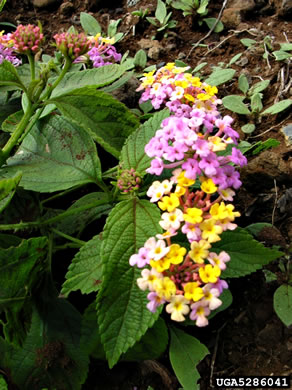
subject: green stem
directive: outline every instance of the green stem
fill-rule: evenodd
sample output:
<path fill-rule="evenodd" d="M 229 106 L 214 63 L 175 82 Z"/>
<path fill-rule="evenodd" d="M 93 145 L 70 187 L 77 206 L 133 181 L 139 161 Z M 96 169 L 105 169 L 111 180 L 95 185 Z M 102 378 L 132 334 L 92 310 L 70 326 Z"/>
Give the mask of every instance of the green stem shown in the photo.
<path fill-rule="evenodd" d="M 91 208 L 106 204 L 108 204 L 108 199 L 103 199 L 105 200 L 98 200 L 89 204 L 72 209 L 66 211 L 56 216 L 43 221 L 27 222 L 23 222 L 16 224 L 4 224 L 0 225 L 0 231 L 3 230 L 15 230 L 13 229 L 22 230 L 27 229 L 33 227 L 38 227 L 46 225 L 53 224 L 61 220 L 66 217 L 82 212 Z"/>
<path fill-rule="evenodd" d="M 45 205 L 44 204 L 56 199 L 57 199 L 66 195 L 84 186 L 83 184 L 76 186 L 72 188 L 70 188 L 54 195 L 48 198 L 41 201 L 41 205 Z"/>
<path fill-rule="evenodd" d="M 31 76 L 31 80 L 34 81 L 35 79 L 35 64 L 34 57 L 30 54 L 32 53 L 28 53 L 27 55 L 30 67 Z"/>
<path fill-rule="evenodd" d="M 73 237 L 62 232 L 56 229 L 52 228 L 51 231 L 60 236 L 79 245 L 79 247 L 83 246 L 87 243 L 86 242 Z"/>
<path fill-rule="evenodd" d="M 40 98 L 40 100 L 47 100 L 50 96 L 54 88 L 56 88 L 67 72 L 70 68 L 72 64 L 72 60 L 70 58 L 66 58 L 64 66 L 61 72 L 58 77 L 55 81 L 44 93 L 45 93 L 43 97 Z"/>
<path fill-rule="evenodd" d="M 10 155 L 11 151 L 17 143 L 18 143 L 19 139 L 25 130 L 27 126 L 30 121 L 34 111 L 36 107 L 29 101 L 27 109 L 21 120 L 14 131 L 13 132 L 10 138 L 6 144 L 3 148 L 1 152 L 0 159 L 0 167 L 5 163 L 7 159 Z"/>

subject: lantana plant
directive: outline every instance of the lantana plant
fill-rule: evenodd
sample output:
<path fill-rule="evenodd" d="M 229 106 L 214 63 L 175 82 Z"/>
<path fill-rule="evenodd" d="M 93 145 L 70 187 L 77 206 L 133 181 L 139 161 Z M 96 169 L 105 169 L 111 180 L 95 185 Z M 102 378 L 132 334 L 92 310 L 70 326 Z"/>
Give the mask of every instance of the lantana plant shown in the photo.
<path fill-rule="evenodd" d="M 185 389 L 196 388 L 199 375 L 195 367 L 209 351 L 194 336 L 175 327 L 175 321 L 200 327 L 207 325 L 210 317 L 231 304 L 232 297 L 226 278 L 245 276 L 280 256 L 282 252 L 265 248 L 244 229 L 237 228 L 234 222 L 239 215 L 233 204 L 235 193 L 241 184 L 238 169 L 247 163 L 240 149 L 238 133 L 231 127 L 233 120 L 230 116 L 221 114 L 217 88 L 193 76 L 189 67 L 179 67 L 172 63 L 143 76 L 137 94 L 141 107 L 148 100 L 156 111 L 143 116 L 140 110 L 131 110 L 110 94 L 131 76 L 128 63 L 117 64 L 121 59 L 110 38 L 103 38 L 95 32 L 89 35 L 72 29 L 54 35 L 53 45 L 57 51 L 53 57 L 43 53 L 45 40 L 41 26 L 19 25 L 15 32 L 0 35 L 0 100 L 3 105 L 0 143 L 0 311 L 1 317 L 0 358 L 1 378 L 13 387 L 23 390 L 39 388 L 80 390 L 86 380 L 90 359 L 107 359 L 110 369 L 120 360 L 144 360 L 157 358 L 169 348 L 169 357 L 175 373 Z M 76 304 L 70 293 L 87 295 L 82 308 L 82 295 Z M 171 318 L 160 316 L 164 303 Z M 62 277 L 66 260 L 69 264 L 67 274 Z"/>

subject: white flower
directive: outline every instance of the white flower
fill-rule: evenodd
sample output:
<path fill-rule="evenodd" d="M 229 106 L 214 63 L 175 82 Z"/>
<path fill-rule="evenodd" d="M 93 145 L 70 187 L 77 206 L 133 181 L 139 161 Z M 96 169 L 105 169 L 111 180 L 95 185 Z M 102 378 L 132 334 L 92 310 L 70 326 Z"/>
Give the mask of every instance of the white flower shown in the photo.
<path fill-rule="evenodd" d="M 162 221 L 159 222 L 160 226 L 165 230 L 169 230 L 171 229 L 178 230 L 180 226 L 180 223 L 184 220 L 183 216 L 183 212 L 180 209 L 176 208 L 175 210 L 169 213 L 163 213 L 161 217 L 162 217 Z"/>
<path fill-rule="evenodd" d="M 171 297 L 170 303 L 166 306 L 166 310 L 170 315 L 171 313 L 171 319 L 175 321 L 180 322 L 184 321 L 185 319 L 184 315 L 188 314 L 190 310 L 189 305 L 189 300 L 188 300 L 182 295 L 174 295 L 176 296 Z"/>

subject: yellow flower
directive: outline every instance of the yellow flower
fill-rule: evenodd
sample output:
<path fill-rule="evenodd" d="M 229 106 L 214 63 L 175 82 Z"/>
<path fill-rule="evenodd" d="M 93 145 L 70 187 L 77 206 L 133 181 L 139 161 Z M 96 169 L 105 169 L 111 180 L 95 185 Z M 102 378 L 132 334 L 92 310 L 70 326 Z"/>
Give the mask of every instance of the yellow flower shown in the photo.
<path fill-rule="evenodd" d="M 156 270 L 156 271 L 161 273 L 166 270 L 169 269 L 171 263 L 169 258 L 165 257 L 161 259 L 156 261 L 154 260 L 150 260 L 150 266 Z"/>
<path fill-rule="evenodd" d="M 171 313 L 171 319 L 175 321 L 181 322 L 185 320 L 185 319 L 184 315 L 188 314 L 190 310 L 189 306 L 189 302 L 184 296 L 180 295 L 176 295 L 172 297 L 170 303 L 166 306 L 166 310 L 170 315 Z"/>
<path fill-rule="evenodd" d="M 170 250 L 166 256 L 167 259 L 173 264 L 180 264 L 183 260 L 186 253 L 186 249 L 177 244 L 173 244 L 170 246 Z"/>
<path fill-rule="evenodd" d="M 211 96 L 210 95 L 206 93 L 205 95 L 205 93 L 201 93 L 197 95 L 197 98 L 202 101 L 206 101 L 206 100 L 210 99 Z"/>
<path fill-rule="evenodd" d="M 189 179 L 186 177 L 185 176 L 185 171 L 183 171 L 178 175 L 177 179 L 178 183 L 179 186 L 184 187 L 188 187 L 194 184 L 195 182 L 195 180 Z"/>
<path fill-rule="evenodd" d="M 158 295 L 163 298 L 167 300 L 169 300 L 176 292 L 176 287 L 174 282 L 168 277 L 163 277 L 165 278 L 159 279 L 157 281 L 155 287 L 155 289 Z"/>
<path fill-rule="evenodd" d="M 219 206 L 219 203 L 216 203 L 210 207 L 210 213 L 213 219 L 218 220 L 223 220 L 228 217 L 228 212 L 224 202 L 221 202 Z"/>
<path fill-rule="evenodd" d="M 216 192 L 217 190 L 217 186 L 216 186 L 211 178 L 207 179 L 206 179 L 202 182 L 201 187 L 202 191 L 203 191 L 208 194 L 212 194 Z"/>
<path fill-rule="evenodd" d="M 176 208 L 178 207 L 180 203 L 179 200 L 178 196 L 175 194 L 171 193 L 170 196 L 164 196 L 161 201 L 158 202 L 158 204 L 161 210 L 165 211 L 166 210 L 169 212 L 171 212 Z"/>
<path fill-rule="evenodd" d="M 194 302 L 199 301 L 203 296 L 204 298 L 204 293 L 202 288 L 198 287 L 198 283 L 194 282 L 189 282 L 184 285 L 184 295 L 186 299 L 193 300 Z"/>
<path fill-rule="evenodd" d="M 213 95 L 216 94 L 218 91 L 217 87 L 215 86 L 206 85 L 204 88 L 207 94 L 211 96 L 215 96 Z"/>
<path fill-rule="evenodd" d="M 196 101 L 195 100 L 194 96 L 191 95 L 187 93 L 188 94 L 184 94 L 184 97 L 188 100 L 192 102 Z"/>
<path fill-rule="evenodd" d="M 202 210 L 194 207 L 195 208 L 189 208 L 187 209 L 185 214 L 183 214 L 184 220 L 192 224 L 200 223 L 203 220 L 202 215 L 203 214 Z"/>
<path fill-rule="evenodd" d="M 199 275 L 203 283 L 216 283 L 221 273 L 221 271 L 219 267 L 217 265 L 213 266 L 209 264 L 199 269 Z"/>
<path fill-rule="evenodd" d="M 186 190 L 186 188 L 182 186 L 178 185 L 177 185 L 175 189 L 175 194 L 179 197 L 180 197 L 185 194 Z"/>
<path fill-rule="evenodd" d="M 216 220 L 215 220 L 211 218 L 202 222 L 199 226 L 202 231 L 202 237 L 203 239 L 208 241 L 211 243 L 216 242 L 220 240 L 219 234 L 221 234 L 223 230 L 221 226 L 217 225 L 216 224 Z"/>
<path fill-rule="evenodd" d="M 204 259 L 208 257 L 209 252 L 208 250 L 211 246 L 209 242 L 204 240 L 200 240 L 199 242 L 193 241 L 191 244 L 191 251 L 189 251 L 189 254 L 192 260 L 193 260 L 197 263 L 200 264 L 204 263 Z"/>

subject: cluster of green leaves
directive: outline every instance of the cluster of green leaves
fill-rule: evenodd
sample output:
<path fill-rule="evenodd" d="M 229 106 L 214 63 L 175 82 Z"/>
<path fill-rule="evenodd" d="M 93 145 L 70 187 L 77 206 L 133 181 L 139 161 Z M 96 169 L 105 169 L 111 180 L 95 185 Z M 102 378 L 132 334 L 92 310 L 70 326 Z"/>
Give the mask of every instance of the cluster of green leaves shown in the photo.
<path fill-rule="evenodd" d="M 275 50 L 274 47 L 272 39 L 270 36 L 265 36 L 262 41 L 257 41 L 253 39 L 248 38 L 244 38 L 240 40 L 241 43 L 250 50 L 255 50 L 260 47 L 264 48 L 263 58 L 267 60 L 268 60 L 269 57 L 276 59 L 278 61 L 283 61 L 288 60 L 291 58 L 292 54 L 290 53 L 292 50 L 292 44 L 288 42 L 284 43 L 280 43 L 280 47 L 279 50 Z"/>
<path fill-rule="evenodd" d="M 167 13 L 167 8 L 165 4 L 162 0 L 157 0 L 157 7 L 155 13 L 155 17 L 146 17 L 146 20 L 157 28 L 157 32 L 159 32 L 173 28 L 175 28 L 177 23 L 176 21 L 171 19 L 172 13 L 172 12 Z M 167 32 L 165 32 L 164 36 L 167 37 Z"/>
<path fill-rule="evenodd" d="M 3 380 L 20 389 L 45 388 L 52 390 L 61 388 L 80 389 L 86 380 L 90 359 L 107 359 L 110 369 L 121 360 L 140 360 L 157 358 L 169 348 L 169 357 L 175 373 L 185 390 L 197 390 L 200 376 L 196 366 L 208 352 L 207 348 L 187 332 L 170 325 L 160 317 L 160 310 L 153 314 L 146 307 L 147 293 L 140 290 L 135 283 L 141 271 L 129 266 L 129 259 L 149 237 L 161 232 L 159 208 L 145 199 L 145 193 L 154 178 L 145 173 L 151 160 L 144 152 L 145 146 L 160 127 L 161 123 L 170 114 L 167 109 L 149 115 L 136 115 L 110 93 L 120 86 L 129 68 L 125 65 L 109 65 L 96 69 L 80 70 L 79 66 L 71 65 L 64 74 L 57 59 L 47 58 L 34 66 L 34 78 L 28 65 L 23 65 L 16 70 L 8 61 L 0 64 L 0 93 L 6 115 L 1 116 L 2 167 L 0 171 L 0 230 L 6 232 L 17 231 L 15 235 L 4 233 L 0 234 L 0 309 L 2 333 L 0 340 L 0 366 Z M 227 251 L 231 257 L 230 265 L 223 275 L 224 279 L 242 277 L 258 270 L 281 255 L 279 251 L 266 248 L 243 229 L 223 233 L 222 240 L 214 245 L 214 251 Z M 128 195 L 119 194 L 111 183 L 116 180 L 118 168 L 136 170 L 144 180 L 139 192 Z M 68 248 L 75 250 L 64 280 L 55 280 L 53 270 L 63 258 L 63 251 Z M 71 302 L 72 291 L 89 296 L 90 303 L 81 314 Z M 27 215 L 21 201 L 27 198 L 33 203 L 34 215 Z M 232 294 L 227 292 L 222 296 L 223 304 L 216 312 L 228 307 L 232 301 Z M 92 22 L 91 33 L 96 33 L 93 21 L 84 15 L 87 23 Z M 98 151 L 103 149 L 107 157 L 101 160 Z M 70 196 L 75 197 L 72 205 Z"/>

